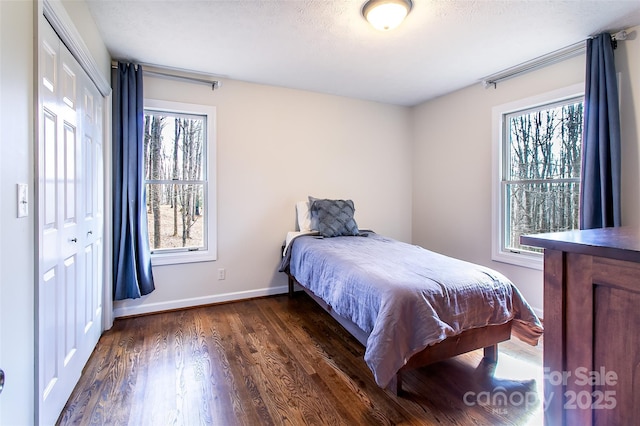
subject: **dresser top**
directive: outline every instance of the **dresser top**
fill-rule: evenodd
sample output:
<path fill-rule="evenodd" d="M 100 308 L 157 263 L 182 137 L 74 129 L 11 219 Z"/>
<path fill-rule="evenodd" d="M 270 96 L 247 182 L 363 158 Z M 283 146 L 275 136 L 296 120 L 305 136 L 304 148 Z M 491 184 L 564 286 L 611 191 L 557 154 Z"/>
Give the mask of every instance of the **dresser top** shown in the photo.
<path fill-rule="evenodd" d="M 640 227 L 619 227 L 617 228 L 607 228 L 549 233 L 521 236 L 520 240 L 521 244 L 548 249 L 577 253 L 628 261 L 640 262 Z"/>

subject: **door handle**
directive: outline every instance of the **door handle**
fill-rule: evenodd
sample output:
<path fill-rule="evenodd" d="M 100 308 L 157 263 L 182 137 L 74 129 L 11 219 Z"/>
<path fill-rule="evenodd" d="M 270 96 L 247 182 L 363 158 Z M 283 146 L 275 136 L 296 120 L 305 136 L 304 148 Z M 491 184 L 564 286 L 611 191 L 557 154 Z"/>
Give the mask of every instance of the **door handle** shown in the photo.
<path fill-rule="evenodd" d="M 0 371 L 0 392 L 1 394 L 4 387 L 5 379 L 5 374 L 3 370 L 1 368 Z"/>
<path fill-rule="evenodd" d="M 74 238 L 70 239 L 70 241 L 76 243 L 77 242 L 77 238 Z"/>

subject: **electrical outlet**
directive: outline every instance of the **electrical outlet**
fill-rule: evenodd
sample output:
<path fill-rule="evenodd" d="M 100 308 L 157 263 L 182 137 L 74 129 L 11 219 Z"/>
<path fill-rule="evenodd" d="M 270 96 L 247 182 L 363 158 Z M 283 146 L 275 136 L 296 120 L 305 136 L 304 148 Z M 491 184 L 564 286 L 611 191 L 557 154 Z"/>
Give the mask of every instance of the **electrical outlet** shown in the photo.
<path fill-rule="evenodd" d="M 226 276 L 226 272 L 224 268 L 219 268 L 218 271 L 218 280 L 224 280 Z"/>

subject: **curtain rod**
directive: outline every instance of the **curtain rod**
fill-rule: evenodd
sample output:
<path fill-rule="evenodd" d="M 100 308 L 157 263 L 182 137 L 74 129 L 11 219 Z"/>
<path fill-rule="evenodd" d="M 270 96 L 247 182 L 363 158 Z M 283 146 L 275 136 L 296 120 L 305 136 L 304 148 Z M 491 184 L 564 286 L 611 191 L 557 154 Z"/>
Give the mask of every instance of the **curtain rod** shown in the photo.
<path fill-rule="evenodd" d="M 486 89 L 491 86 L 496 88 L 498 82 L 544 67 L 581 54 L 586 50 L 586 39 L 581 41 L 549 53 L 506 69 L 497 73 L 492 74 L 481 79 L 480 81 Z M 627 38 L 627 32 L 623 30 L 612 35 L 612 42 L 622 41 Z"/>
<path fill-rule="evenodd" d="M 208 78 L 182 75 L 175 72 L 178 70 L 174 70 L 144 63 L 140 64 L 143 68 L 143 73 L 147 75 L 152 76 L 170 79 L 188 81 L 209 85 L 213 91 L 220 88 L 222 84 L 220 80 L 212 80 Z M 112 62 L 112 69 L 118 69 L 117 62 Z M 148 67 L 152 69 L 147 69 Z"/>

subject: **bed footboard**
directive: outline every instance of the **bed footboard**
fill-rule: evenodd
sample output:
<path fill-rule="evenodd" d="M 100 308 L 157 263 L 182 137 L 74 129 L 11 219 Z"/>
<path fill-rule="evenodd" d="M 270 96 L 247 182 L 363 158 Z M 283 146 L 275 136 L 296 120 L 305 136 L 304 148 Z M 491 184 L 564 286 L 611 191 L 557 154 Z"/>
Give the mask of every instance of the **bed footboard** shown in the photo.
<path fill-rule="evenodd" d="M 511 321 L 500 325 L 491 325 L 465 331 L 458 335 L 450 337 L 434 345 L 430 346 L 419 352 L 409 359 L 405 365 L 398 372 L 387 388 L 397 395 L 401 393 L 402 389 L 402 372 L 417 368 L 441 361 L 468 352 L 478 349 L 484 348 L 484 357 L 490 362 L 497 363 L 498 352 L 497 343 L 510 339 L 512 323 Z"/>
<path fill-rule="evenodd" d="M 397 373 L 386 388 L 398 396 L 402 391 L 402 378 L 403 372 L 441 361 L 464 353 L 483 348 L 485 359 L 490 362 L 497 362 L 498 352 L 497 343 L 510 339 L 511 334 L 512 322 L 510 321 L 504 324 L 487 326 L 468 330 L 426 348 L 411 357 L 407 362 Z M 303 290 L 346 329 L 349 333 L 366 346 L 366 335 L 354 324 L 335 314 L 324 302 L 303 286 Z M 294 285 L 296 281 L 292 275 L 288 273 L 288 293 L 291 298 L 294 294 Z"/>

